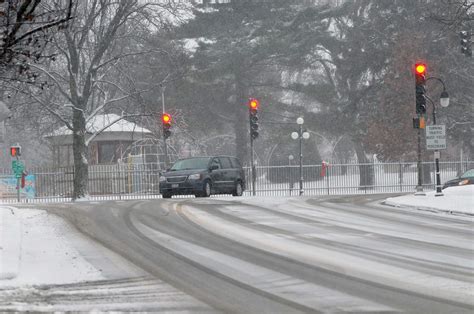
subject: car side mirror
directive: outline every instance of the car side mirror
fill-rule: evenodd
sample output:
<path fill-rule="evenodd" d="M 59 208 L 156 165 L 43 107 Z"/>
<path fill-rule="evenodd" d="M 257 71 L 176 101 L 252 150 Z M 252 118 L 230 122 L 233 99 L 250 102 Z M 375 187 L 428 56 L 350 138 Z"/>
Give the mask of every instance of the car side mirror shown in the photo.
<path fill-rule="evenodd" d="M 216 165 L 211 165 L 210 167 L 210 171 L 212 171 L 218 169 L 218 166 Z"/>

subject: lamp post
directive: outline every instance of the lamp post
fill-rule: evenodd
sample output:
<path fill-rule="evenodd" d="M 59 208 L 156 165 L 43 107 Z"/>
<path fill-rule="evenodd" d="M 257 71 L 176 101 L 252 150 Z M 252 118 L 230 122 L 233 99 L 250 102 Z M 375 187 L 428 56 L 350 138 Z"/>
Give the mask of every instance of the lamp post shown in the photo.
<path fill-rule="evenodd" d="M 441 184 L 439 164 L 440 153 L 438 149 L 436 149 L 434 153 L 436 170 L 436 192 L 435 196 L 443 196 Z M 449 95 L 446 90 L 444 82 L 440 79 L 436 77 L 431 77 L 426 80 L 434 79 L 442 83 L 443 87 L 443 90 L 440 96 L 440 105 L 445 108 L 449 106 Z M 425 97 L 429 100 L 433 107 L 432 113 L 433 121 L 433 125 L 437 125 L 436 118 L 436 106 L 434 102 L 431 98 L 427 97 Z"/>
<path fill-rule="evenodd" d="M 295 140 L 299 139 L 299 179 L 299 196 L 303 195 L 303 183 L 302 162 L 303 157 L 302 146 L 302 140 L 304 139 L 308 139 L 310 136 L 309 132 L 305 130 L 303 130 L 304 119 L 302 117 L 298 117 L 300 118 L 297 118 L 296 122 L 299 126 L 299 128 L 298 132 L 292 132 L 291 137 Z"/>
<path fill-rule="evenodd" d="M 291 164 L 292 160 L 294 160 L 294 157 L 291 153 L 288 157 L 288 170 L 289 188 L 289 194 L 291 197 L 291 193 L 292 191 L 294 186 L 294 182 L 293 180 Z"/>

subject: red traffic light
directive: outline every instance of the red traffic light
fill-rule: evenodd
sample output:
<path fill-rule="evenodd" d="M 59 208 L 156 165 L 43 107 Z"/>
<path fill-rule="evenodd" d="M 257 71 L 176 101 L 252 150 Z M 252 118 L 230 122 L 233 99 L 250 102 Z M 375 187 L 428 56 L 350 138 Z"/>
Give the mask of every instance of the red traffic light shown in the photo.
<path fill-rule="evenodd" d="M 426 65 L 422 63 L 418 63 L 416 64 L 415 65 L 415 70 L 416 74 L 420 75 L 424 75 L 426 71 Z"/>
<path fill-rule="evenodd" d="M 165 124 L 170 124 L 172 119 L 171 117 L 172 116 L 167 113 L 163 113 L 162 118 L 162 122 Z"/>
<path fill-rule="evenodd" d="M 17 157 L 21 155 L 21 147 L 19 146 L 12 146 L 11 145 L 10 150 L 11 157 Z"/>
<path fill-rule="evenodd" d="M 252 110 L 257 110 L 259 106 L 259 101 L 257 99 L 251 98 L 249 101 L 249 108 Z"/>

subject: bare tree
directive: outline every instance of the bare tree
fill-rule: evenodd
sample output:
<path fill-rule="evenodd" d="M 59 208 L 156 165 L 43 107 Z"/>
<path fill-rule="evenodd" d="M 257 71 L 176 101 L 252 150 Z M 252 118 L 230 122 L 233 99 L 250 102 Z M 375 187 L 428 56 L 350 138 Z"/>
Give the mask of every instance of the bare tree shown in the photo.
<path fill-rule="evenodd" d="M 66 26 L 68 21 L 72 18 L 71 12 L 73 3 L 73 0 L 63 0 L 61 6 L 54 6 L 52 1 L 46 0 L 20 0 L 14 1 L 10 0 L 8 1 L 0 1 L 0 67 L 1 79 L 7 83 L 12 80 L 27 80 L 33 83 L 37 75 L 30 71 L 29 62 L 38 62 L 44 59 L 54 57 L 50 54 L 45 52 L 46 47 L 54 31 Z"/>
<path fill-rule="evenodd" d="M 119 119 L 113 121 L 104 128 L 91 135 L 87 133 L 86 126 L 97 114 L 106 112 L 116 105 L 148 91 L 151 87 L 143 88 L 130 85 L 130 79 L 121 70 L 125 64 L 132 62 L 138 55 L 158 53 L 158 50 L 147 50 L 136 38 L 138 30 L 156 31 L 174 14 L 179 2 L 174 0 L 158 1 L 122 0 L 90 0 L 79 1 L 72 7 L 72 14 L 76 18 L 66 28 L 62 29 L 54 39 L 54 48 L 58 54 L 56 62 L 47 65 L 27 64 L 49 79 L 51 89 L 57 97 L 46 97 L 47 93 L 38 88 L 31 91 L 30 96 L 47 111 L 73 132 L 74 180 L 74 199 L 88 196 L 88 145 L 96 135 L 121 119 L 132 115 L 123 110 Z"/>

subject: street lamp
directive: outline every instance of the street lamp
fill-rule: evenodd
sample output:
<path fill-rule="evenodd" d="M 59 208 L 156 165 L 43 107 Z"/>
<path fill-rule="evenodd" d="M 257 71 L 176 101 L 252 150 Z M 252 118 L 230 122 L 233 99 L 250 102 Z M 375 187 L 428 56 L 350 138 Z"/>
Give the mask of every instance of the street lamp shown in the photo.
<path fill-rule="evenodd" d="M 436 149 L 434 153 L 435 158 L 436 172 L 436 191 L 435 196 L 443 196 L 441 184 L 439 164 L 440 153 L 438 149 Z M 431 77 L 427 79 L 435 79 L 442 83 L 443 87 L 443 91 L 440 96 L 440 105 L 445 108 L 449 106 L 450 98 L 449 100 L 449 95 L 446 90 L 444 82 L 440 79 L 435 77 Z M 437 125 L 436 118 L 436 106 L 434 101 L 430 98 L 426 96 L 427 99 L 429 100 L 433 107 L 432 113 L 433 121 L 433 125 Z"/>
<path fill-rule="evenodd" d="M 302 143 L 303 139 L 309 139 L 310 135 L 306 130 L 303 130 L 304 119 L 302 117 L 298 117 L 296 121 L 296 122 L 299 126 L 299 128 L 298 132 L 292 132 L 291 137 L 295 140 L 299 139 L 299 152 L 300 156 L 299 161 L 299 189 L 300 189 L 299 193 L 300 197 L 303 193 L 303 183 L 302 162 L 303 157 L 302 148 Z"/>

